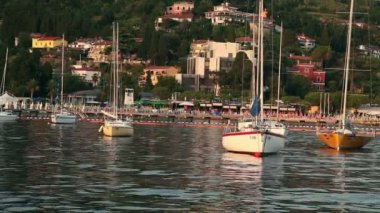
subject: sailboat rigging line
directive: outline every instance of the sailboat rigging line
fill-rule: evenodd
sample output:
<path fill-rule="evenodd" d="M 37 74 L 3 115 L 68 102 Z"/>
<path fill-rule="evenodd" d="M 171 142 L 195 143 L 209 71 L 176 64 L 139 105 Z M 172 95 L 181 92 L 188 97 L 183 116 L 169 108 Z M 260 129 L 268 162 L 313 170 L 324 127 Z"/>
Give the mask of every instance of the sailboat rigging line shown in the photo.
<path fill-rule="evenodd" d="M 7 67 L 8 55 L 8 47 L 6 50 L 6 56 L 5 61 L 3 74 L 2 79 L 1 86 L 0 95 L 4 94 L 5 92 L 5 80 Z"/>
<path fill-rule="evenodd" d="M 372 72 L 372 51 L 370 51 L 369 56 L 370 56 L 369 58 L 370 74 L 370 106 L 372 106 L 373 91 Z M 371 37 L 370 30 L 370 14 L 368 13 L 367 19 L 368 21 L 368 25 L 367 23 L 368 29 L 368 47 L 370 47 L 371 43 L 371 39 L 370 35 Z"/>
<path fill-rule="evenodd" d="M 349 69 L 349 71 L 362 72 L 370 72 L 373 70 L 369 69 Z M 325 70 L 337 70 L 335 71 L 343 70 L 343 71 L 346 69 L 342 68 L 325 68 Z"/>
<path fill-rule="evenodd" d="M 63 92 L 64 76 L 63 78 L 64 72 L 64 40 L 65 38 L 63 33 L 62 38 L 62 54 L 61 69 L 62 69 L 61 76 L 61 90 L 60 95 L 61 93 L 60 104 L 61 104 L 60 108 L 61 114 L 63 111 Z"/>
<path fill-rule="evenodd" d="M 244 95 L 244 77 L 245 61 L 245 54 L 243 54 L 242 66 L 241 79 L 241 108 L 242 110 Z M 244 30 L 244 37 L 248 36 L 247 35 L 247 27 L 249 27 L 249 19 L 247 19 L 245 23 L 246 23 Z M 246 11 L 248 13 L 249 4 L 249 0 L 247 0 L 247 4 Z"/>
<path fill-rule="evenodd" d="M 271 68 L 271 91 L 270 104 L 271 108 L 273 106 L 274 86 L 274 77 L 273 79 L 274 73 L 274 29 L 275 28 L 271 27 L 271 61 L 272 59 Z M 271 0 L 271 11 L 272 17 L 269 19 L 273 19 L 273 12 L 274 14 L 273 5 L 273 0 Z"/>
<path fill-rule="evenodd" d="M 276 119 L 278 122 L 279 118 L 279 112 L 280 98 L 280 94 L 281 76 L 281 67 L 282 47 L 283 29 L 283 23 L 281 20 L 281 26 L 280 39 L 280 43 L 279 50 L 280 48 L 279 54 L 279 58 L 278 73 L 277 96 L 277 102 Z"/>

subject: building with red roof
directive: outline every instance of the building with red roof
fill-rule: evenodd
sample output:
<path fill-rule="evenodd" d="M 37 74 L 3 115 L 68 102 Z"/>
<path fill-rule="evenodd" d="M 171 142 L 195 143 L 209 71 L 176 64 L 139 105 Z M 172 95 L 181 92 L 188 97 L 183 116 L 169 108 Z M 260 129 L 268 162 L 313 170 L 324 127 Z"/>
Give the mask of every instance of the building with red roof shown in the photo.
<path fill-rule="evenodd" d="M 67 46 L 67 41 L 63 40 L 63 38 L 55 36 L 47 36 L 43 34 L 37 33 L 33 33 L 31 34 L 32 42 L 32 48 L 37 49 L 55 48 L 58 47 L 62 46 L 62 43 L 64 43 L 64 46 Z"/>
<path fill-rule="evenodd" d="M 287 72 L 291 74 L 298 74 L 306 77 L 309 78 L 312 83 L 313 87 L 319 89 L 317 90 L 323 91 L 325 87 L 326 72 L 324 70 L 320 69 L 320 65 L 323 63 L 319 62 L 312 61 L 312 58 L 307 56 L 298 56 L 290 54 L 289 58 L 297 63 L 294 66 L 287 69 Z"/>

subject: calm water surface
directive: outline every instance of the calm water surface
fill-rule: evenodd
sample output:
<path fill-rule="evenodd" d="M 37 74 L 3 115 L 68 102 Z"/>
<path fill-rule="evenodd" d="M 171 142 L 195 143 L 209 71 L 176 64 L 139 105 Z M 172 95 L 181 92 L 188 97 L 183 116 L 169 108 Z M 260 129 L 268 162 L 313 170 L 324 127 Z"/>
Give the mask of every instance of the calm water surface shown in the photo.
<path fill-rule="evenodd" d="M 53 126 L 43 121 L 20 121 L 16 122 L 0 123 L 0 212 L 96 212 L 155 211 L 236 212 L 316 212 L 380 212 L 380 160 L 379 156 L 380 146 L 379 139 L 359 151 L 339 153 L 331 149 L 325 148 L 315 137 L 313 133 L 292 132 L 289 136 L 289 143 L 281 153 L 260 159 L 247 155 L 226 153 L 221 145 L 222 128 L 215 128 L 152 126 L 135 126 L 135 135 L 130 138 L 106 138 L 98 133 L 99 124 L 79 123 L 74 126 L 60 125 Z"/>

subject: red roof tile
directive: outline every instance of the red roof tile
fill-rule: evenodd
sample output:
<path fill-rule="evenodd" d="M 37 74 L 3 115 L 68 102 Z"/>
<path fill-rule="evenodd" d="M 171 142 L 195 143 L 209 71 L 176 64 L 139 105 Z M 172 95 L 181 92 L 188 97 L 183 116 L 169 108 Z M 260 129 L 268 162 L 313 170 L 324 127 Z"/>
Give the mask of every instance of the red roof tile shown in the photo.
<path fill-rule="evenodd" d="M 59 37 L 47 36 L 46 37 L 42 37 L 37 40 L 43 41 L 47 41 L 50 40 L 54 41 L 55 40 L 60 40 L 63 38 Z"/>

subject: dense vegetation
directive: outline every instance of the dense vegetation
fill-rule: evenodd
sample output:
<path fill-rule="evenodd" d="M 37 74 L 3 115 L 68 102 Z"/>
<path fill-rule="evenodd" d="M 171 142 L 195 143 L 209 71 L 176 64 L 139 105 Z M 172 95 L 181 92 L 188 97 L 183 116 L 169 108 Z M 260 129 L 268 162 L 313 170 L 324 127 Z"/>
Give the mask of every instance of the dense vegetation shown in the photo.
<path fill-rule="evenodd" d="M 80 37 L 97 37 L 110 38 L 112 21 L 120 22 L 121 49 L 125 55 L 136 54 L 141 58 L 148 59 L 155 65 L 177 65 L 184 68 L 185 58 L 189 51 L 191 41 L 195 39 L 209 39 L 217 41 L 235 41 L 236 37 L 249 36 L 248 27 L 243 24 L 231 24 L 227 26 L 212 26 L 209 20 L 204 18 L 204 12 L 212 9 L 213 5 L 220 4 L 224 0 L 195 0 L 194 21 L 181 23 L 170 21 L 164 22 L 164 30 L 154 31 L 154 21 L 156 17 L 163 14 L 166 6 L 172 4 L 175 0 L 9 0 L 1 0 L 0 5 L 0 63 L 4 64 L 5 48 L 10 47 L 10 54 L 7 75 L 7 89 L 20 96 L 26 96 L 33 92 L 35 96 L 50 97 L 55 91 L 55 86 L 52 64 L 40 64 L 41 51 L 30 52 L 30 32 L 37 32 L 58 36 L 64 33 L 70 42 Z M 346 35 L 346 26 L 347 14 L 337 12 L 348 11 L 348 0 L 275 0 L 264 2 L 276 24 L 283 21 L 285 30 L 284 34 L 283 55 L 290 53 L 311 55 L 316 60 L 324 59 L 323 68 L 336 67 L 343 67 Z M 355 15 L 355 22 L 363 22 L 365 27 L 355 27 L 353 35 L 353 47 L 364 44 L 380 45 L 380 32 L 377 27 L 380 23 L 380 1 L 362 0 L 356 3 L 355 11 L 362 13 Z M 373 72 L 355 72 L 350 85 L 350 92 L 355 93 L 373 94 L 372 100 L 380 103 L 380 59 L 359 56 L 356 50 L 353 55 L 352 66 L 357 69 L 371 69 Z M 220 82 L 222 89 L 222 98 L 240 98 L 243 89 L 246 98 L 248 93 L 250 74 L 244 74 L 242 82 L 241 73 L 244 60 L 240 55 L 235 62 L 233 69 L 230 73 L 220 73 Z M 152 91 L 163 98 L 168 98 L 173 91 L 182 91 L 187 97 L 210 98 L 208 94 L 183 92 L 172 80 L 165 79 L 156 87 L 139 88 L 136 75 L 141 74 L 141 68 L 128 66 L 123 77 L 123 85 L 131 85 L 138 91 Z M 279 36 L 277 32 L 268 32 L 266 39 L 266 56 L 268 60 L 265 65 L 267 71 L 266 80 L 269 89 L 267 96 L 271 96 L 276 89 L 274 83 L 277 76 Z M 303 85 L 308 81 L 284 75 L 283 79 L 284 83 L 283 92 L 288 96 L 296 96 L 313 104 L 319 103 L 311 97 L 312 88 Z M 328 71 L 326 83 L 326 91 L 339 94 L 342 84 L 341 71 Z M 309 52 L 300 49 L 294 37 L 299 33 L 304 33 L 317 39 L 317 47 Z M 256 1 L 232 0 L 228 1 L 242 11 L 252 12 L 256 10 Z M 72 76 L 67 76 L 65 80 L 73 82 L 67 92 L 88 88 Z M 136 36 L 144 39 L 141 45 L 133 41 Z M 293 63 L 283 58 L 283 68 Z M 105 77 L 110 70 L 104 65 L 102 69 Z M 106 80 L 101 80 L 101 89 L 106 90 Z M 18 47 L 14 47 L 15 36 L 20 38 Z M 250 65 L 246 63 L 244 73 L 249 73 Z M 104 91 L 104 97 L 108 92 Z"/>

